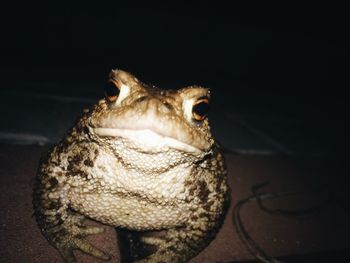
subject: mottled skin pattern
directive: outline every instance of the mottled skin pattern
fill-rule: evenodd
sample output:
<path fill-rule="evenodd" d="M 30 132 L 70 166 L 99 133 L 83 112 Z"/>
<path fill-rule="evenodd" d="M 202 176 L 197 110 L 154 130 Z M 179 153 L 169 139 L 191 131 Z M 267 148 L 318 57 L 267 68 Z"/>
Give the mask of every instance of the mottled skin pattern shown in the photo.
<path fill-rule="evenodd" d="M 206 247 L 215 236 L 224 218 L 228 201 L 228 191 L 224 161 L 218 147 L 211 134 L 208 119 L 196 120 L 193 116 L 193 105 L 201 98 L 211 98 L 208 89 L 196 86 L 187 87 L 176 91 L 159 89 L 142 83 L 130 74 L 120 70 L 113 70 L 110 74 L 110 81 L 118 90 L 117 96 L 107 96 L 90 109 L 85 111 L 83 115 L 60 143 L 53 147 L 49 153 L 41 160 L 34 188 L 33 201 L 36 220 L 44 236 L 59 251 L 66 262 L 75 262 L 73 251 L 77 249 L 101 259 L 109 260 L 109 256 L 84 240 L 85 236 L 103 232 L 102 228 L 84 226 L 83 221 L 86 217 L 117 228 L 135 231 L 164 230 L 166 235 L 159 237 L 144 237 L 141 241 L 149 245 L 155 245 L 157 250 L 139 262 L 186 262 Z"/>

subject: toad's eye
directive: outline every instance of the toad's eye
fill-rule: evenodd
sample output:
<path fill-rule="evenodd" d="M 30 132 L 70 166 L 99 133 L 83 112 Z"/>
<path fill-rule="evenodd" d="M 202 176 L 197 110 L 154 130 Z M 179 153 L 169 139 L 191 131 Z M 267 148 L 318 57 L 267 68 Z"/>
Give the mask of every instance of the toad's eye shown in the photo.
<path fill-rule="evenodd" d="M 196 100 L 192 107 L 192 116 L 194 120 L 199 121 L 203 121 L 206 117 L 208 113 L 209 109 L 209 98 L 205 96 L 204 97 L 200 97 L 197 101 Z"/>
<path fill-rule="evenodd" d="M 116 83 L 112 81 L 108 81 L 106 84 L 105 89 L 105 95 L 106 99 L 110 102 L 115 102 L 117 100 L 120 93 L 120 89 L 116 84 Z"/>

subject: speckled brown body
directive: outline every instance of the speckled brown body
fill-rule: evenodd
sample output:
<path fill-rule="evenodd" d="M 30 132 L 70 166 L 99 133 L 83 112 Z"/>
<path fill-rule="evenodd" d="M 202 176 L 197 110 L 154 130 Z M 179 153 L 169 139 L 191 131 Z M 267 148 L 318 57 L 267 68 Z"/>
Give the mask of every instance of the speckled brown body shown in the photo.
<path fill-rule="evenodd" d="M 101 228 L 87 228 L 81 223 L 86 216 L 107 225 L 135 231 L 166 230 L 165 237 L 143 238 L 142 243 L 158 246 L 156 252 L 141 261 L 148 262 L 185 262 L 200 252 L 215 236 L 223 220 L 228 200 L 228 191 L 224 161 L 211 134 L 208 120 L 204 118 L 199 121 L 193 118 L 193 107 L 198 99 L 207 100 L 210 95 L 208 90 L 200 87 L 190 87 L 175 91 L 167 91 L 147 86 L 128 73 L 119 70 L 111 72 L 110 79 L 118 88 L 118 98 L 104 99 L 83 115 L 60 143 L 55 146 L 41 162 L 34 189 L 33 202 L 36 218 L 41 231 L 51 244 L 56 247 L 67 262 L 74 262 L 73 250 L 78 249 L 103 259 L 109 259 L 105 253 L 98 250 L 84 240 L 84 236 L 102 232 Z"/>

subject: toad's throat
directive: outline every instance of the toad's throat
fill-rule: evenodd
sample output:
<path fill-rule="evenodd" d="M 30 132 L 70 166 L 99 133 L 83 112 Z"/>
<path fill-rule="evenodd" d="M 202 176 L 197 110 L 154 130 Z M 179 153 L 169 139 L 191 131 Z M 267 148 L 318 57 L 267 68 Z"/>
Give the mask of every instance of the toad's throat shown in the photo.
<path fill-rule="evenodd" d="M 200 149 L 186 143 L 173 138 L 162 135 L 153 131 L 149 129 L 130 129 L 108 128 L 91 128 L 90 126 L 90 131 L 95 134 L 102 137 L 121 137 L 133 142 L 134 144 L 138 145 L 144 150 L 151 152 L 163 152 L 169 149 L 174 149 L 185 152 L 195 154 L 199 154 L 203 153 Z"/>

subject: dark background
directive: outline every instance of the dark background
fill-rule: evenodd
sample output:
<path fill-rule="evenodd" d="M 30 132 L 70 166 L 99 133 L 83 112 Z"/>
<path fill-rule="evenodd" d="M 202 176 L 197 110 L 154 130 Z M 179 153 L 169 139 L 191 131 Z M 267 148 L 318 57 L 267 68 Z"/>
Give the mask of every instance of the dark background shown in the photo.
<path fill-rule="evenodd" d="M 290 96 L 306 104 L 318 103 L 322 96 L 342 97 L 347 78 L 348 38 L 348 17 L 345 6 L 333 4 L 245 4 L 223 4 L 217 1 L 209 3 L 164 2 L 154 3 L 123 2 L 113 1 L 74 3 L 38 1 L 34 3 L 13 2 L 12 6 L 2 6 L 1 37 L 1 71 L 19 79 L 18 70 L 26 77 L 45 79 L 74 77 L 78 80 L 87 81 L 104 77 L 111 68 L 123 68 L 140 75 L 147 81 L 172 82 L 176 83 L 196 82 L 217 86 L 226 92 L 243 91 L 273 92 Z M 75 73 L 70 76 L 69 72 L 84 72 L 95 73 L 91 75 Z M 45 70 L 51 70 L 53 75 L 45 74 Z"/>
<path fill-rule="evenodd" d="M 20 212 L 32 213 L 30 202 L 31 187 L 29 181 L 34 175 L 39 153 L 60 139 L 85 106 L 89 106 L 103 96 L 103 88 L 109 71 L 114 67 L 133 72 L 140 80 L 165 88 L 177 88 L 194 84 L 210 87 L 213 95 L 211 119 L 217 137 L 229 154 L 228 158 L 237 192 L 243 189 L 239 180 L 245 181 L 249 187 L 271 174 L 272 181 L 293 182 L 294 177 L 307 180 L 303 185 L 307 189 L 322 185 L 335 195 L 333 207 L 341 206 L 349 212 L 348 140 L 345 128 L 348 122 L 349 56 L 349 13 L 345 5 L 313 3 L 243 3 L 213 1 L 209 3 L 192 2 L 106 1 L 85 2 L 43 1 L 1 3 L 0 10 L 0 154 L 3 161 L 0 166 L 4 181 L 1 200 L 7 208 L 3 210 L 8 227 L 17 220 L 13 215 L 18 212 L 18 218 L 29 219 Z M 324 221 L 333 238 L 321 235 L 323 231 L 311 238 L 332 242 L 335 248 L 350 247 L 337 237 L 337 232 L 346 235 L 346 217 L 327 209 L 329 218 Z M 10 253 L 19 255 L 12 246 L 24 247 L 2 235 Z M 274 221 L 270 221 L 262 227 L 257 225 L 263 237 Z M 22 237 L 23 232 L 21 223 L 14 230 L 14 236 Z M 16 146 L 12 144 L 39 144 L 45 147 Z M 25 198 L 27 210 L 16 209 Z M 25 178 L 22 193 L 17 178 Z M 303 230 L 290 228 L 285 230 L 290 234 Z M 311 221 L 307 229 L 317 226 L 317 221 Z M 334 259 L 338 251 L 323 259 Z M 253 176 L 249 177 L 249 169 L 254 169 Z M 301 208 L 308 199 L 301 199 Z M 33 237 L 26 231 L 29 241 Z M 274 225 L 283 228 L 283 224 L 278 223 Z M 21 177 L 14 176 L 14 169 Z M 33 243 L 26 241 L 30 249 Z"/>
<path fill-rule="evenodd" d="M 142 80 L 167 88 L 175 88 L 192 84 L 199 84 L 212 88 L 214 96 L 214 106 L 219 112 L 249 114 L 264 113 L 307 120 L 317 118 L 317 122 L 309 130 L 312 136 L 322 136 L 328 138 L 320 143 L 327 143 L 326 150 L 336 152 L 343 149 L 344 130 L 347 104 L 346 90 L 349 86 L 348 75 L 348 17 L 345 6 L 334 4 L 310 4 L 264 3 L 230 4 L 217 1 L 208 3 L 192 2 L 120 2 L 116 1 L 74 2 L 40 2 L 14 2 L 1 8 L 1 62 L 0 66 L 2 95 L 15 90 L 23 93 L 39 92 L 51 95 L 95 98 L 103 94 L 103 85 L 110 68 L 119 68 L 132 72 Z M 10 108 L 13 104 L 12 99 L 4 101 Z M 46 85 L 47 81 L 56 85 Z"/>

